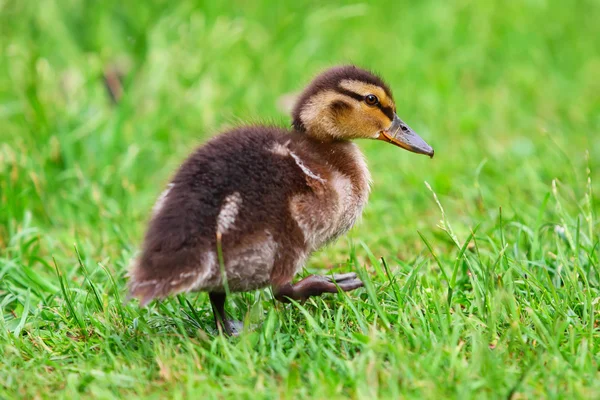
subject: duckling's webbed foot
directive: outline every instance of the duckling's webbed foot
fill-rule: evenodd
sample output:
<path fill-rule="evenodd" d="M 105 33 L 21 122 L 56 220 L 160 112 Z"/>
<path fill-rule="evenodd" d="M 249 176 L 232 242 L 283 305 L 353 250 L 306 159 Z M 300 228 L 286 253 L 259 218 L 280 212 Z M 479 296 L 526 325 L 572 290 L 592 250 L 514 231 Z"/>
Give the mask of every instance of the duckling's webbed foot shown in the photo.
<path fill-rule="evenodd" d="M 339 290 L 344 291 L 350 291 L 363 286 L 362 282 L 355 273 L 347 273 L 343 274 L 335 274 L 332 276 L 325 276 L 311 275 L 294 284 L 289 283 L 275 289 L 275 298 L 282 302 L 289 302 L 289 298 L 296 301 L 305 301 L 308 297 L 321 295 L 324 293 L 337 293 Z"/>
<path fill-rule="evenodd" d="M 209 297 L 210 299 L 214 317 L 217 330 L 229 336 L 238 336 L 243 328 L 243 323 L 240 321 L 236 321 L 228 319 L 225 310 L 225 303 L 226 295 L 223 293 L 209 293 Z"/>

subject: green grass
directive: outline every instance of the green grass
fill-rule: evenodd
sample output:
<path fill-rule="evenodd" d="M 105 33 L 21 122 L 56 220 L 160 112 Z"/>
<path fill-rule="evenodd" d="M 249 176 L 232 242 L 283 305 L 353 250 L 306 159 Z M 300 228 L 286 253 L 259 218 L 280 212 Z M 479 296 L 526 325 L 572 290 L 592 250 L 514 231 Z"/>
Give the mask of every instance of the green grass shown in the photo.
<path fill-rule="evenodd" d="M 0 398 L 134 398 L 493 398 L 600 398 L 600 201 L 600 4 L 596 1 L 529 0 L 512 2 L 403 0 L 386 3 L 255 2 L 147 1 L 0 1 L 0 385 Z M 287 126 L 290 118 L 277 106 L 281 95 L 297 91 L 321 68 L 349 61 L 379 71 L 394 90 L 399 114 L 437 150 L 433 161 L 378 142 L 361 142 L 374 178 L 373 192 L 362 222 L 350 234 L 312 257 L 303 273 L 356 270 L 366 282 L 366 289 L 311 300 L 303 306 L 274 304 L 269 290 L 236 296 L 229 303 L 230 314 L 246 321 L 248 331 L 235 340 L 216 336 L 206 294 L 183 296 L 140 309 L 135 301 L 124 305 L 126 266 L 140 243 L 151 206 L 182 159 L 206 138 L 243 121 L 268 121 Z M 103 83 L 104 70 L 114 66 L 124 73 L 124 97 L 113 106 Z"/>

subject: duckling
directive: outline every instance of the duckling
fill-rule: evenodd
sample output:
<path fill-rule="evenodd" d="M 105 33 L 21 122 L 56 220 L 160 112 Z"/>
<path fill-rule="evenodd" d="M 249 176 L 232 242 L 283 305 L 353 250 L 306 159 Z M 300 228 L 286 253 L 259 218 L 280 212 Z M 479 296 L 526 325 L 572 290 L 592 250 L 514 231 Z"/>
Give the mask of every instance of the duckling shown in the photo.
<path fill-rule="evenodd" d="M 218 331 L 231 335 L 237 334 L 240 323 L 228 320 L 225 311 L 226 293 L 249 291 L 271 286 L 276 299 L 283 302 L 306 300 L 310 296 L 354 290 L 364 285 L 355 273 L 324 276 L 311 275 L 294 284 L 292 279 L 301 270 L 311 253 L 348 231 L 360 216 L 369 196 L 371 177 L 363 156 L 352 139 L 374 139 L 384 141 L 413 152 L 433 156 L 434 150 L 398 117 L 390 89 L 379 76 L 352 65 L 331 68 L 315 78 L 299 97 L 293 110 L 291 130 L 268 126 L 248 126 L 236 128 L 217 136 L 196 150 L 185 160 L 155 204 L 140 254 L 134 261 L 128 274 L 130 297 L 138 297 L 143 307 L 152 300 L 190 291 L 208 291 Z"/>

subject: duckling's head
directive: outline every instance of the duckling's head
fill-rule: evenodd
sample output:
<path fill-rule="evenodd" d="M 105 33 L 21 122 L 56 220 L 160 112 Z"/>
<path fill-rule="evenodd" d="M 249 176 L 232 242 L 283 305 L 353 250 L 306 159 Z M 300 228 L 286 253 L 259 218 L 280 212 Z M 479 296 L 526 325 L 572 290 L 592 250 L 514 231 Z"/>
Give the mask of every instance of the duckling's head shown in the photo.
<path fill-rule="evenodd" d="M 300 96 L 293 110 L 293 124 L 296 130 L 305 132 L 312 137 L 323 141 L 356 139 L 360 138 L 379 139 L 417 153 L 426 154 L 433 158 L 434 150 L 396 115 L 396 107 L 390 89 L 381 79 L 372 73 L 354 66 L 342 66 L 329 69 L 316 77 Z"/>

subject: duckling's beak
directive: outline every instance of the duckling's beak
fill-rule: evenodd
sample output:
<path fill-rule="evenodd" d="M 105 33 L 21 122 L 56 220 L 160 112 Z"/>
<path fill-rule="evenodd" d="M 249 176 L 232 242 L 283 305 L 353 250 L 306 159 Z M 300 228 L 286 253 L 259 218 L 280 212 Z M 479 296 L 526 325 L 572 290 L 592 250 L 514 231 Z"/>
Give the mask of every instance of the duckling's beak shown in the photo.
<path fill-rule="evenodd" d="M 434 149 L 430 146 L 394 113 L 394 118 L 390 127 L 386 130 L 380 132 L 377 139 L 385 141 L 415 153 L 424 154 L 433 158 L 434 154 Z"/>

